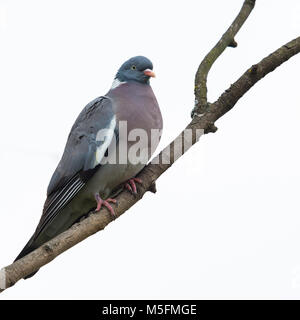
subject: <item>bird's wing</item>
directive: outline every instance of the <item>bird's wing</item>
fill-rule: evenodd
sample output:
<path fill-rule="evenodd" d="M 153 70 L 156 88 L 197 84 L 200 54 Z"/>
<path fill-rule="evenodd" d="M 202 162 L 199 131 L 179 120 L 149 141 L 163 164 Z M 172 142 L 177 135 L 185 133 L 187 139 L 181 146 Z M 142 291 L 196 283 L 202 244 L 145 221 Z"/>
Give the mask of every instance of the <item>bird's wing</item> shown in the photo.
<path fill-rule="evenodd" d="M 112 106 L 112 100 L 105 96 L 94 100 L 87 105 L 79 115 L 72 128 L 67 141 L 63 155 L 50 181 L 47 192 L 47 198 L 44 206 L 43 213 L 36 231 L 35 236 L 37 236 L 44 228 L 59 212 L 63 207 L 69 203 L 91 177 L 98 168 L 103 157 L 107 149 L 113 140 L 114 135 L 117 135 L 116 122 L 116 118 Z M 106 138 L 101 137 L 99 142 L 99 131 L 104 129 L 103 133 Z"/>

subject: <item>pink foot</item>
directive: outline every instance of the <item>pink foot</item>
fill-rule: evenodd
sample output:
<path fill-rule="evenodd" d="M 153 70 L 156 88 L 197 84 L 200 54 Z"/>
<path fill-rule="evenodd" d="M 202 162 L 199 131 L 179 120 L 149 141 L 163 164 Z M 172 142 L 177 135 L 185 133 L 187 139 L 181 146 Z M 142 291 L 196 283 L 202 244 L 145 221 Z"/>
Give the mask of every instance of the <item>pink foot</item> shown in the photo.
<path fill-rule="evenodd" d="M 126 182 L 125 186 L 131 193 L 136 194 L 137 194 L 137 190 L 136 183 L 142 184 L 142 180 L 138 178 L 131 178 L 133 179 L 129 179 L 127 183 Z"/>
<path fill-rule="evenodd" d="M 117 201 L 115 199 L 109 198 L 105 200 L 101 199 L 100 195 L 97 192 L 95 195 L 95 199 L 97 203 L 97 207 L 95 211 L 97 212 L 100 211 L 101 207 L 104 206 L 107 208 L 113 217 L 116 217 L 116 215 L 113 208 L 112 207 L 109 203 L 117 203 Z"/>

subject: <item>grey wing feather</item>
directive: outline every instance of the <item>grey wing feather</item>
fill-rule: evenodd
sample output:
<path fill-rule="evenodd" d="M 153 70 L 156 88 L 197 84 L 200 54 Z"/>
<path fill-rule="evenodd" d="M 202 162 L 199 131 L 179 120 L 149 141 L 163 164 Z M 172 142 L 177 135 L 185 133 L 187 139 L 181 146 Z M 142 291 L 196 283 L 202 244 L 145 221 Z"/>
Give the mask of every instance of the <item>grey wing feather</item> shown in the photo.
<path fill-rule="evenodd" d="M 65 205 L 69 203 L 85 184 L 91 175 L 85 176 L 84 172 L 92 172 L 97 169 L 98 163 L 96 160 L 97 149 L 100 148 L 104 141 L 97 141 L 97 132 L 102 129 L 108 128 L 115 117 L 110 98 L 104 96 L 96 99 L 89 103 L 82 111 L 79 115 L 74 124 L 69 135 L 63 155 L 50 181 L 47 192 L 47 198 L 44 207 L 43 214 L 36 231 L 35 236 L 37 237 L 47 224 L 53 220 L 53 219 Z"/>
<path fill-rule="evenodd" d="M 95 159 L 95 154 L 96 148 L 103 142 L 99 141 L 96 141 L 97 132 L 101 129 L 108 127 L 114 115 L 111 100 L 106 97 L 99 97 L 88 104 L 79 115 L 71 129 L 62 158 L 59 163 L 50 181 L 47 192 L 48 195 L 57 190 L 82 169 L 91 169 L 93 168 L 92 164 Z"/>

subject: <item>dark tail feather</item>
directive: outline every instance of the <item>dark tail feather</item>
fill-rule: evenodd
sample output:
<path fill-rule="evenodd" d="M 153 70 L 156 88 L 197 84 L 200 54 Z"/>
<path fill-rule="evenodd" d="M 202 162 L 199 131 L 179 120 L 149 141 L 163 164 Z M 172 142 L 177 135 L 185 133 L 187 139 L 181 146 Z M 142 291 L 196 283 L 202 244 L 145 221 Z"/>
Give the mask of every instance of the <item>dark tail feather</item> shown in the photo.
<path fill-rule="evenodd" d="M 31 238 L 19 254 L 14 261 L 14 262 L 22 258 L 28 254 L 36 249 L 37 247 L 33 244 L 34 236 L 31 237 Z M 38 270 L 34 272 L 23 278 L 26 279 L 27 279 L 31 277 L 36 274 Z"/>

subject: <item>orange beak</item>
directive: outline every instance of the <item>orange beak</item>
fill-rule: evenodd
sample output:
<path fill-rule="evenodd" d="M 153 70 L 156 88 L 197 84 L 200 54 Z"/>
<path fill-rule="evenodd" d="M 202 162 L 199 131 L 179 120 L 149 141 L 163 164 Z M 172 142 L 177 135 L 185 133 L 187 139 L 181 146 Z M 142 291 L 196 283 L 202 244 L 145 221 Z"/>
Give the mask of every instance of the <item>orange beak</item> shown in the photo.
<path fill-rule="evenodd" d="M 147 69 L 143 71 L 145 75 L 151 77 L 155 77 L 156 76 L 154 72 L 150 69 Z"/>

